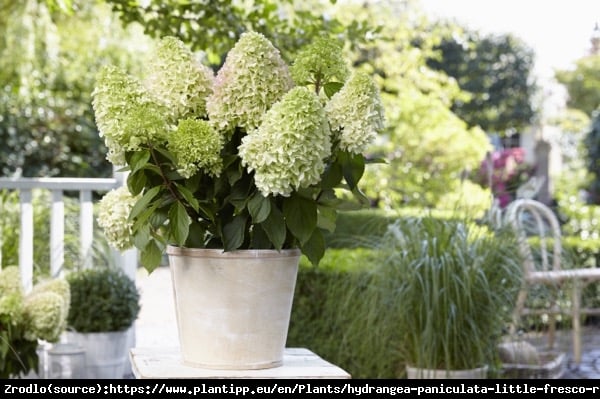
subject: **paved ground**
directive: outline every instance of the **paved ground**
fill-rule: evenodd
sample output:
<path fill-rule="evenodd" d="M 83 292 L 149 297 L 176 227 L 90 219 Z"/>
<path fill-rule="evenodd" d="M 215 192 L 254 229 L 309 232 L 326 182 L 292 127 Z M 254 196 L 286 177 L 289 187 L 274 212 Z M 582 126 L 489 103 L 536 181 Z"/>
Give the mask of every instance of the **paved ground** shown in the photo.
<path fill-rule="evenodd" d="M 141 293 L 142 303 L 140 314 L 136 323 L 136 347 L 152 347 L 179 346 L 179 341 L 177 330 L 170 271 L 167 266 L 162 266 L 149 275 L 142 269 L 138 272 L 137 283 Z M 579 368 L 573 363 L 569 347 L 570 336 L 568 332 L 564 332 L 557 338 L 558 348 L 566 352 L 568 357 L 564 379 L 600 379 L 600 326 L 589 326 L 585 328 L 583 358 Z"/>
<path fill-rule="evenodd" d="M 570 352 L 568 343 L 571 338 L 569 334 L 563 335 L 563 342 L 566 342 L 562 345 L 566 350 L 569 358 L 568 359 L 565 375 L 562 377 L 565 379 L 600 379 L 600 326 L 597 325 L 593 326 L 587 326 L 584 331 L 582 362 L 578 367 L 572 360 L 572 353 Z"/>

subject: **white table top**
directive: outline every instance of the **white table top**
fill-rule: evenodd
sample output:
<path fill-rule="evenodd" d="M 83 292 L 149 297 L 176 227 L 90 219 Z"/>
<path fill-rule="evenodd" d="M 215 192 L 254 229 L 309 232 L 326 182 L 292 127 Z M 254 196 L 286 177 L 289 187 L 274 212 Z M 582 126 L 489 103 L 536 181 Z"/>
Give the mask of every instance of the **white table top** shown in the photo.
<path fill-rule="evenodd" d="M 292 379 L 296 378 L 307 379 L 311 378 L 330 379 L 347 379 L 351 378 L 350 374 L 338 367 L 326 361 L 309 350 L 304 348 L 286 348 L 282 366 L 267 369 L 253 370 L 217 370 L 194 367 L 183 364 L 178 347 L 170 348 L 143 348 L 131 348 L 130 355 L 133 373 L 136 379 L 183 379 L 206 378 L 224 378 L 228 379 L 235 378 L 245 379 L 250 378 L 269 378 Z"/>

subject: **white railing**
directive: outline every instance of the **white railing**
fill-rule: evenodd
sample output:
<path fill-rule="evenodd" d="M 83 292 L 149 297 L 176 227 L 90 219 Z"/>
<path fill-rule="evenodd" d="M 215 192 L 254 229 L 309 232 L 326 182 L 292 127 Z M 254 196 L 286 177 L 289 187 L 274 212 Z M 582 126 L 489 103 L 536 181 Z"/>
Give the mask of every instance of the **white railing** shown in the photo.
<path fill-rule="evenodd" d="M 64 248 L 65 216 L 63 196 L 65 191 L 78 191 L 80 204 L 79 227 L 80 254 L 85 266 L 91 266 L 91 251 L 93 243 L 94 231 L 93 192 L 106 192 L 123 184 L 123 176 L 117 173 L 114 178 L 0 178 L 0 190 L 6 189 L 19 191 L 20 203 L 19 265 L 23 286 L 26 291 L 31 289 L 33 281 L 33 269 L 34 237 L 35 231 L 32 197 L 33 189 L 45 189 L 51 191 L 50 247 L 50 271 L 53 278 L 61 275 L 64 263 Z M 115 261 L 119 263 L 129 276 L 135 279 L 135 272 L 137 265 L 137 253 L 132 250 L 121 254 L 114 252 Z"/>

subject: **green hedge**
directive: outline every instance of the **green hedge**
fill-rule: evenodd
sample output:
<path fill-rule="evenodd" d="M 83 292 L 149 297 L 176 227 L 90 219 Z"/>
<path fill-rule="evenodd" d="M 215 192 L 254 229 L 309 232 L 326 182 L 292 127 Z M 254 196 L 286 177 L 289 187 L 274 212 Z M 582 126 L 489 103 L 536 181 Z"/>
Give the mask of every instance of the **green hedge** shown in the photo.
<path fill-rule="evenodd" d="M 297 280 L 296 289 L 287 343 L 287 347 L 302 347 L 310 349 L 325 359 L 339 366 L 351 374 L 353 378 L 395 378 L 399 376 L 396 369 L 404 364 L 400 355 L 393 350 L 393 338 L 379 333 L 386 317 L 375 309 L 368 309 L 369 305 L 363 295 L 371 277 L 370 271 L 373 267 L 373 251 L 362 248 L 356 249 L 329 249 L 318 267 L 313 267 L 303 256 Z"/>
<path fill-rule="evenodd" d="M 431 215 L 443 219 L 452 219 L 450 218 L 462 219 L 463 216 L 453 210 L 443 210 L 407 207 L 397 211 L 386 211 L 374 208 L 355 211 L 339 212 L 336 223 L 336 228 L 334 232 L 325 234 L 326 243 L 328 248 L 341 248 L 372 247 L 373 241 L 385 233 L 387 226 L 398 218 L 407 218 Z"/>

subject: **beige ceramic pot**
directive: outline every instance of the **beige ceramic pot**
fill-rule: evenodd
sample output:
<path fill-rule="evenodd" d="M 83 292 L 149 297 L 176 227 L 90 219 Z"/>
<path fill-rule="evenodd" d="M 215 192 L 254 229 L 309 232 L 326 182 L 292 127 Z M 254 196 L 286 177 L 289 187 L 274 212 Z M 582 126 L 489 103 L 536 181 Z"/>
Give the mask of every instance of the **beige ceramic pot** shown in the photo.
<path fill-rule="evenodd" d="M 214 369 L 259 369 L 276 367 L 282 365 L 300 256 L 300 250 L 242 250 L 227 252 L 216 249 L 192 249 L 169 246 L 167 250 L 172 277 L 181 353 L 183 363 L 191 366 Z"/>

